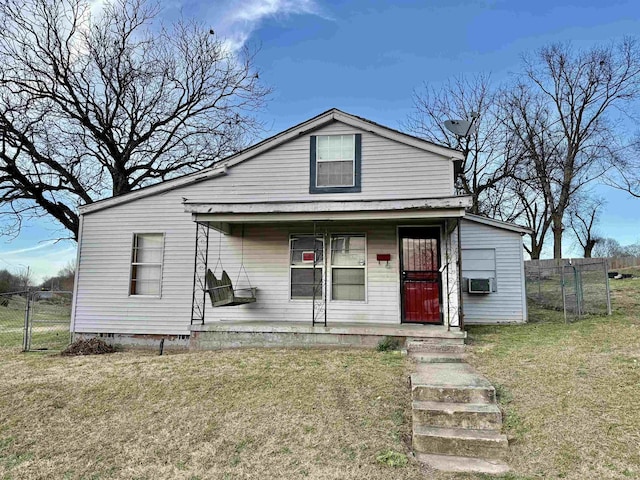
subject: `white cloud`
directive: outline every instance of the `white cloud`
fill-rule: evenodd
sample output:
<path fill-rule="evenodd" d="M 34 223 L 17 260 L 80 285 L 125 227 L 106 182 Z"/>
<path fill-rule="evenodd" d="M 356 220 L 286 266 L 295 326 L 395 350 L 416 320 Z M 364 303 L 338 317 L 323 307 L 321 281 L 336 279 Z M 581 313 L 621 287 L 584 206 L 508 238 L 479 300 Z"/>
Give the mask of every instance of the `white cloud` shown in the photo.
<path fill-rule="evenodd" d="M 26 253 L 26 252 L 30 252 L 43 249 L 55 244 L 57 242 L 54 240 L 50 240 L 41 243 L 38 245 L 31 247 L 24 248 L 1 252 L 0 250 L 0 256 L 13 256 Z"/>
<path fill-rule="evenodd" d="M 235 1 L 231 0 L 210 10 L 211 15 L 216 23 L 214 27 L 217 34 L 224 38 L 227 45 L 231 50 L 238 50 L 245 44 L 251 35 L 266 18 L 285 17 L 292 15 L 310 15 L 323 16 L 319 7 L 314 0 L 247 0 Z"/>

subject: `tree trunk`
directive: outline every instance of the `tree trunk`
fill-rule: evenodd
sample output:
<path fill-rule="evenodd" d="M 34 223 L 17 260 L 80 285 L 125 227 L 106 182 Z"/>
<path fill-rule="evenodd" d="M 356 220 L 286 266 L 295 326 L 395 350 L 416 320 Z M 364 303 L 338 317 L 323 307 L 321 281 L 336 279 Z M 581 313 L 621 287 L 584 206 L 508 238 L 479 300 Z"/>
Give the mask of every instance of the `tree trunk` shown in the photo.
<path fill-rule="evenodd" d="M 542 243 L 538 243 L 536 240 L 535 235 L 531 235 L 531 245 L 530 256 L 532 260 L 536 260 L 540 259 L 541 252 L 542 248 Z"/>
<path fill-rule="evenodd" d="M 589 239 L 584 247 L 584 258 L 592 258 L 592 251 L 594 247 L 597 242 L 595 240 Z"/>
<path fill-rule="evenodd" d="M 558 214 L 553 214 L 553 224 L 552 228 L 554 243 L 554 259 L 562 259 L 562 237 L 564 229 L 562 223 L 562 215 Z"/>

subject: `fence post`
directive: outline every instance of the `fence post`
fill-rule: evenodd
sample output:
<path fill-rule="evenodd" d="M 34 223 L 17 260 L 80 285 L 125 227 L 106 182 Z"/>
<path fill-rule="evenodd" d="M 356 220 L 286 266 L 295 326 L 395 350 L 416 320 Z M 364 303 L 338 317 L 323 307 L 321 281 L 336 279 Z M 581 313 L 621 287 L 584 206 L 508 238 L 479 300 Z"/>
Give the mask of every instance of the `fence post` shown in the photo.
<path fill-rule="evenodd" d="M 604 268 L 605 282 L 606 288 L 607 310 L 607 315 L 612 315 L 611 302 L 610 290 L 609 277 L 608 266 L 608 262 L 607 258 L 602 259 L 602 260 Z"/>
<path fill-rule="evenodd" d="M 24 322 L 23 345 L 23 352 L 29 351 L 29 319 L 30 299 L 30 295 L 27 291 L 25 297 L 26 298 L 25 305 Z"/>

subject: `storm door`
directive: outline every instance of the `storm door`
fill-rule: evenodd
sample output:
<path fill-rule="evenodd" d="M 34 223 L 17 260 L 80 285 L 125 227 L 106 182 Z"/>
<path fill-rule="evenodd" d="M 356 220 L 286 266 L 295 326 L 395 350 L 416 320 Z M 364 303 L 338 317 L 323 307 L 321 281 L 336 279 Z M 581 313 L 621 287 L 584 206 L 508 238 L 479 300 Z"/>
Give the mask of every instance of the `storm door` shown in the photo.
<path fill-rule="evenodd" d="M 441 312 L 441 278 L 439 270 L 440 266 L 440 230 L 436 227 L 413 227 L 399 229 L 401 264 L 402 268 L 401 275 L 402 322 L 438 324 L 442 323 Z"/>

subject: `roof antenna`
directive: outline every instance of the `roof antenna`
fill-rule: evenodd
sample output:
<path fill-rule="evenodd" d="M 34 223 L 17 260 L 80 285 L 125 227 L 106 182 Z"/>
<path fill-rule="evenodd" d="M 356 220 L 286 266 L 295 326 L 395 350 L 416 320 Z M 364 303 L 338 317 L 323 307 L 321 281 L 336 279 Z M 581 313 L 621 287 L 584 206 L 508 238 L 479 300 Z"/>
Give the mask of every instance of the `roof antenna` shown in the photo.
<path fill-rule="evenodd" d="M 446 128 L 460 139 L 460 137 L 466 138 L 471 134 L 477 131 L 478 125 L 477 120 L 480 116 L 478 112 L 472 111 L 470 114 L 471 120 L 457 120 L 453 119 L 444 121 L 444 124 Z"/>
<path fill-rule="evenodd" d="M 458 148 L 461 148 L 463 138 L 468 138 L 469 135 L 476 132 L 478 128 L 478 124 L 477 120 L 480 116 L 478 112 L 472 111 L 470 114 L 471 120 L 458 120 L 452 119 L 444 121 L 444 126 L 457 137 L 458 143 Z M 464 173 L 464 160 L 454 160 L 454 178 L 461 177 Z M 468 146 L 462 149 L 464 154 L 465 160 L 468 155 L 469 151 Z"/>

